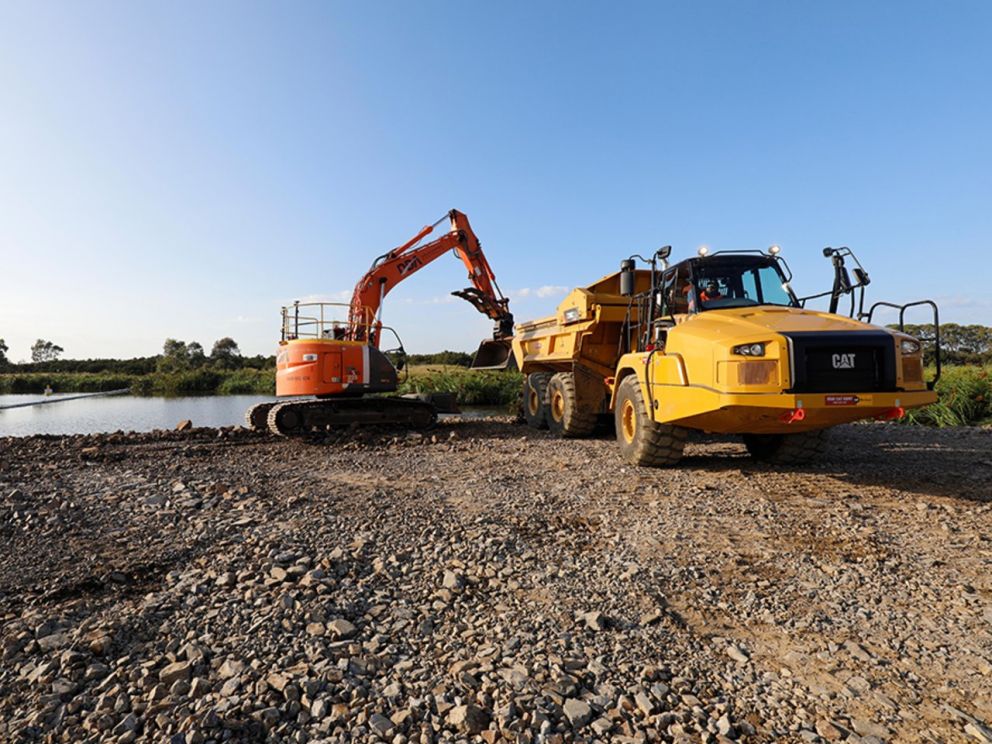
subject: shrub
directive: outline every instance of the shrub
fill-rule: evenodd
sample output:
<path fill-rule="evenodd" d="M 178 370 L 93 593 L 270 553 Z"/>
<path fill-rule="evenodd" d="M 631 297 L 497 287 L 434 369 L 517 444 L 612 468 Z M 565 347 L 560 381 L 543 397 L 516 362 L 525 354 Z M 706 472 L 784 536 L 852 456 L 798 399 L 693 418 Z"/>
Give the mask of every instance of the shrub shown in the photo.
<path fill-rule="evenodd" d="M 454 368 L 438 370 L 412 371 L 410 376 L 400 387 L 399 393 L 433 393 L 437 392 L 454 393 L 459 403 L 466 405 L 504 405 L 517 400 L 522 383 L 522 377 L 518 372 L 500 371 L 484 371 L 476 372 Z"/>
<path fill-rule="evenodd" d="M 944 368 L 936 387 L 939 398 L 937 402 L 925 408 L 909 411 L 906 418 L 907 423 L 942 427 L 988 423 L 992 413 L 992 368 L 976 366 L 950 366 Z"/>

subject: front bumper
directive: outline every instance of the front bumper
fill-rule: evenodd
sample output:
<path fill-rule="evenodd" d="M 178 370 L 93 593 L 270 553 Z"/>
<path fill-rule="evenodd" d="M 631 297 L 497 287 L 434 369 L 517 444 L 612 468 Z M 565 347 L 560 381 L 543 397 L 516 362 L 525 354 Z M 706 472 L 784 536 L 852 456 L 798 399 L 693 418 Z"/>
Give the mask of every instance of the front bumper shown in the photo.
<path fill-rule="evenodd" d="M 899 412 L 928 405 L 937 401 L 937 393 L 930 391 L 914 391 L 858 393 L 809 393 L 797 394 L 775 393 L 725 393 L 705 388 L 688 387 L 681 391 L 691 390 L 692 406 L 679 405 L 680 395 L 667 386 L 659 397 L 655 415 L 657 421 L 718 433 L 791 433 L 821 429 L 858 420 L 878 418 L 887 419 L 897 418 Z"/>

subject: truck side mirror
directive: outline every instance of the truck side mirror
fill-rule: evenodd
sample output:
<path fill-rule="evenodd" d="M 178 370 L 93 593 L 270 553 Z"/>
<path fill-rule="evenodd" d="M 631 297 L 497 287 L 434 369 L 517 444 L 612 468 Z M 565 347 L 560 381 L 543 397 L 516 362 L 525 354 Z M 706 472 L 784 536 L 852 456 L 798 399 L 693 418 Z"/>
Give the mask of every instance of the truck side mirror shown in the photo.
<path fill-rule="evenodd" d="M 863 287 L 870 284 L 870 279 L 866 271 L 865 271 L 859 267 L 854 267 L 853 271 L 856 281 L 856 286 Z"/>
<path fill-rule="evenodd" d="M 621 262 L 620 279 L 620 295 L 628 297 L 634 295 L 635 275 L 634 271 L 636 264 L 633 259 L 626 259 Z"/>

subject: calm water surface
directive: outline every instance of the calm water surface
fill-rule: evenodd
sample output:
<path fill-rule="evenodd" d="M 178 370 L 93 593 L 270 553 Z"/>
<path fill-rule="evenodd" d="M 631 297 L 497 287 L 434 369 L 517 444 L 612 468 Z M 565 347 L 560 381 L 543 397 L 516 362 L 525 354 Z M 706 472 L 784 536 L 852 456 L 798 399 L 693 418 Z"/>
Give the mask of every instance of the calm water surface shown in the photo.
<path fill-rule="evenodd" d="M 0 436 L 23 436 L 35 434 L 71 434 L 122 431 L 149 431 L 155 429 L 171 429 L 184 419 L 190 419 L 194 426 L 218 427 L 243 424 L 245 409 L 257 402 L 276 400 L 270 396 L 246 395 L 185 397 L 168 398 L 114 395 L 61 401 L 37 406 L 0 410 Z M 39 400 L 56 400 L 73 396 L 0 395 L 0 407 Z"/>
<path fill-rule="evenodd" d="M 181 397 L 169 398 L 122 395 L 69 399 L 78 394 L 61 395 L 0 395 L 0 436 L 27 436 L 37 434 L 81 434 L 120 431 L 149 431 L 155 429 L 173 429 L 181 420 L 190 419 L 194 426 L 217 427 L 243 424 L 245 411 L 254 403 L 277 400 L 271 396 L 247 395 Z M 467 418 L 505 414 L 505 407 L 463 408 L 463 416 Z M 19 408 L 1 409 L 5 406 L 43 400 L 59 402 Z"/>

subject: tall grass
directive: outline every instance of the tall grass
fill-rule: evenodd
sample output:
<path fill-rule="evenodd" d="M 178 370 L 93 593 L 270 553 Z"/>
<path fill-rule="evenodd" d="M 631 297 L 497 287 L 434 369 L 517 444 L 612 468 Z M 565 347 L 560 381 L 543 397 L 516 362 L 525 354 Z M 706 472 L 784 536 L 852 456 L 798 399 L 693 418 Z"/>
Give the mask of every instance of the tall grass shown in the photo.
<path fill-rule="evenodd" d="M 937 402 L 924 408 L 909 411 L 905 419 L 907 423 L 941 427 L 984 424 L 992 423 L 992 367 L 970 366 L 950 366 L 943 369 L 941 378 L 935 387 L 939 397 Z M 934 370 L 928 370 L 928 376 L 932 376 Z"/>
<path fill-rule="evenodd" d="M 71 393 L 104 392 L 132 387 L 136 377 L 132 375 L 111 373 L 15 373 L 11 374 L 0 374 L 0 394 L 43 394 L 48 386 L 56 393 Z"/>
<path fill-rule="evenodd" d="M 412 367 L 409 377 L 400 387 L 399 393 L 454 393 L 459 403 L 465 405 L 508 405 L 518 398 L 522 385 L 522 376 L 519 372 L 501 371 L 476 371 L 450 366 L 442 367 Z"/>
<path fill-rule="evenodd" d="M 71 393 L 102 392 L 130 388 L 133 394 L 172 396 L 218 394 L 275 394 L 274 369 L 262 370 L 245 368 L 238 370 L 202 369 L 171 373 L 155 373 L 140 375 L 132 375 L 109 373 L 30 373 L 0 374 L 0 394 L 42 394 L 49 386 L 55 393 Z"/>

